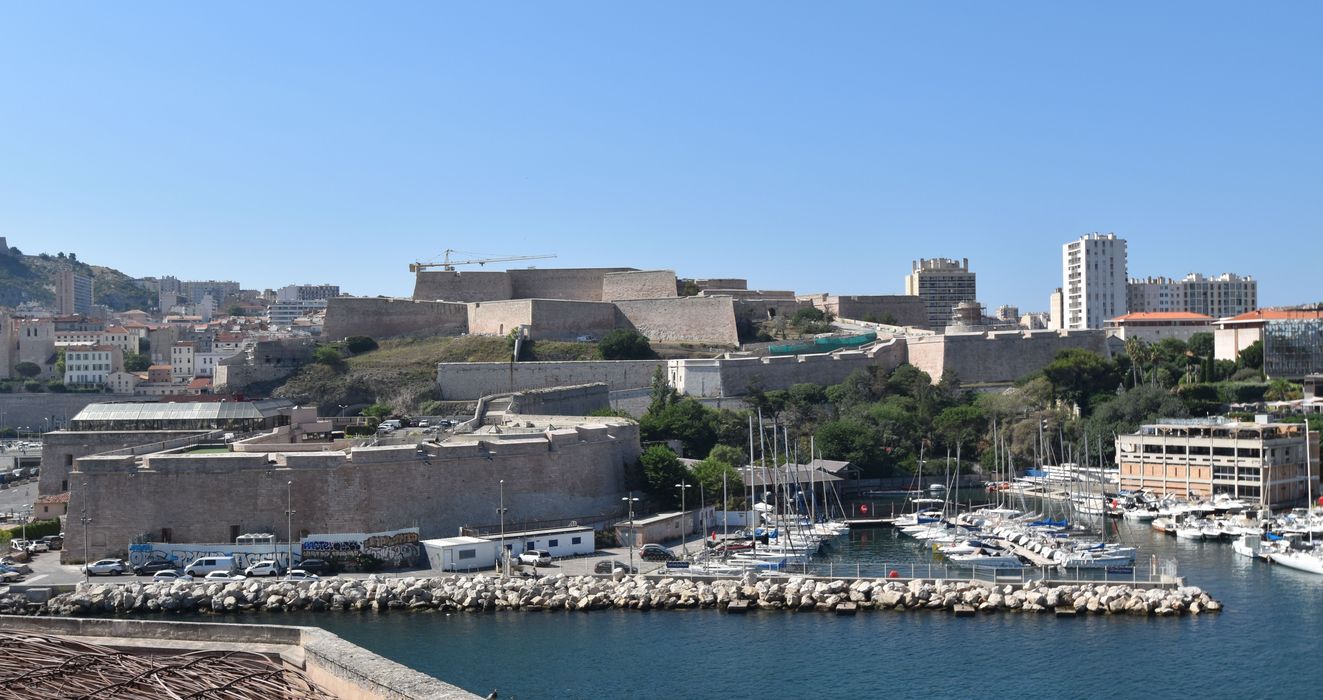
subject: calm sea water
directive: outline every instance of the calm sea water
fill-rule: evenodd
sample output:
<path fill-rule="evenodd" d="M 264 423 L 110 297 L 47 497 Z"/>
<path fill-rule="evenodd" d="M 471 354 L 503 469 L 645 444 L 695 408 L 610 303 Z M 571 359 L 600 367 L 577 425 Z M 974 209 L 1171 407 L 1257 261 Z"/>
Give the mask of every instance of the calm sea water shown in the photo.
<path fill-rule="evenodd" d="M 449 614 L 291 614 L 245 616 L 234 621 L 317 625 L 394 660 L 483 695 L 496 688 L 502 698 L 854 698 L 887 696 L 1084 698 L 1105 697 L 1316 697 L 1323 695 L 1314 665 L 1323 631 L 1323 578 L 1238 557 L 1227 543 L 1190 543 L 1151 532 L 1147 525 L 1120 525 L 1116 536 L 1162 558 L 1176 557 L 1189 584 L 1203 587 L 1227 606 L 1221 615 L 1160 619 L 1002 614 L 956 619 L 948 614 L 924 612 L 873 612 L 846 619 L 818 613 L 755 613 L 733 617 L 714 611 Z M 921 545 L 888 529 L 856 531 L 840 542 L 830 558 L 852 574 L 855 561 L 874 570 L 904 560 L 925 567 L 931 559 Z"/>

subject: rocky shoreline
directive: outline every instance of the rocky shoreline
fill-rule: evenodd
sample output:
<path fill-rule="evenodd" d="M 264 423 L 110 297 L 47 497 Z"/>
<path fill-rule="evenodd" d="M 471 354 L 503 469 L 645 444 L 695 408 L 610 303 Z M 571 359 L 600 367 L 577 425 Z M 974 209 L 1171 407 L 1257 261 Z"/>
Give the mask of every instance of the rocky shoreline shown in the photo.
<path fill-rule="evenodd" d="M 0 595 L 0 613 L 71 616 L 155 613 L 239 613 L 249 611 L 439 611 L 661 609 L 788 610 L 844 613 L 859 610 L 919 610 L 992 613 L 1007 612 L 1156 616 L 1194 615 L 1221 611 L 1221 604 L 1196 587 L 1149 588 L 1103 583 L 1054 586 L 1042 581 L 1001 586 L 977 581 L 862 579 L 852 580 L 793 577 L 783 580 L 624 577 L 618 580 L 603 577 L 555 575 L 534 579 L 481 576 L 332 579 L 299 583 L 251 579 L 238 582 L 80 584 L 75 591 L 54 596 L 45 604 L 31 602 L 21 594 Z"/>

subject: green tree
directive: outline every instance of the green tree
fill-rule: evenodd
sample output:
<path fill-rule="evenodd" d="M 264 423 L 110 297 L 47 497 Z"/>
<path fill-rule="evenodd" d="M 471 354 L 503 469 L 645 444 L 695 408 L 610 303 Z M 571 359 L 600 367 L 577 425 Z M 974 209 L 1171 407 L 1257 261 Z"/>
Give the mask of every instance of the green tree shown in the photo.
<path fill-rule="evenodd" d="M 245 311 L 243 307 L 234 303 L 226 309 L 226 315 L 234 317 L 241 317 L 245 315 Z"/>
<path fill-rule="evenodd" d="M 1212 333 L 1208 332 L 1200 332 L 1192 335 L 1187 343 L 1189 351 L 1198 357 L 1208 358 L 1211 360 L 1214 354 L 1214 337 Z"/>
<path fill-rule="evenodd" d="M 1077 348 L 1059 351 L 1056 358 L 1041 371 L 1048 380 L 1057 395 L 1079 407 L 1082 415 L 1087 415 L 1090 411 L 1093 397 L 1102 392 L 1113 391 L 1118 387 L 1120 380 L 1114 365 L 1095 353 Z"/>
<path fill-rule="evenodd" d="M 677 400 L 660 404 L 657 410 L 650 409 L 639 419 L 641 438 L 646 441 L 680 440 L 686 454 L 701 455 L 707 454 L 716 443 L 716 412 L 707 408 L 691 397 L 684 397 Z"/>
<path fill-rule="evenodd" d="M 15 364 L 14 368 L 15 372 L 22 377 L 30 379 L 39 375 L 41 371 L 40 366 L 35 363 L 26 361 Z"/>
<path fill-rule="evenodd" d="M 693 479 L 701 486 L 703 494 L 709 502 L 720 498 L 724 484 L 727 496 L 733 501 L 737 500 L 743 489 L 742 477 L 735 465 L 742 463 L 743 454 L 734 449 L 735 462 L 728 461 L 732 454 L 721 450 L 734 450 L 728 447 L 717 445 L 707 458 L 694 465 L 691 470 Z"/>
<path fill-rule="evenodd" d="M 887 471 L 881 437 L 877 429 L 863 421 L 852 419 L 842 419 L 827 422 L 819 426 L 816 435 L 816 445 L 825 459 L 850 461 L 862 469 L 867 476 L 874 477 L 884 476 Z"/>
<path fill-rule="evenodd" d="M 123 360 L 124 370 L 127 372 L 140 372 L 147 371 L 151 363 L 150 358 L 144 355 L 136 353 L 129 353 L 124 356 Z"/>
<path fill-rule="evenodd" d="M 674 485 L 690 478 L 688 471 L 679 460 L 678 456 L 664 445 L 652 445 L 643 451 L 639 459 L 644 481 L 644 489 L 659 507 L 672 508 L 678 506 L 680 500 L 678 490 Z"/>
<path fill-rule="evenodd" d="M 1286 380 L 1281 378 L 1270 380 L 1269 386 L 1263 397 L 1269 401 L 1286 401 L 1301 398 L 1302 394 L 1301 387 Z"/>
<path fill-rule="evenodd" d="M 313 358 L 314 362 L 328 366 L 338 371 L 345 367 L 344 359 L 339 350 L 329 345 L 324 345 L 317 348 L 314 352 Z"/>
<path fill-rule="evenodd" d="M 345 339 L 344 346 L 349 352 L 355 355 L 377 350 L 379 347 L 378 343 L 370 337 L 364 336 L 353 336 Z"/>
<path fill-rule="evenodd" d="M 977 441 L 987 427 L 987 421 L 982 409 L 974 405 L 959 405 L 944 409 L 933 421 L 933 429 L 945 445 L 953 449 L 959 446 L 965 454 L 974 455 Z"/>
<path fill-rule="evenodd" d="M 1237 362 L 1240 367 L 1259 370 L 1263 369 L 1263 344 L 1261 340 L 1257 340 L 1240 351 L 1237 356 Z"/>
<path fill-rule="evenodd" d="M 598 352 L 603 360 L 628 360 L 651 359 L 657 356 L 651 347 L 646 337 L 633 329 L 616 329 L 606 333 L 598 343 Z"/>

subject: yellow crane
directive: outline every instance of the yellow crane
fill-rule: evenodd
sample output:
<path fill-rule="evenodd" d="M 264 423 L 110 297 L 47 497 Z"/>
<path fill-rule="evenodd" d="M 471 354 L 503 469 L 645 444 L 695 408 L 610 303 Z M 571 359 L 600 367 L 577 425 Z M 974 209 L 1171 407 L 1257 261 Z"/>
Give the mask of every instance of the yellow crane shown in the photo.
<path fill-rule="evenodd" d="M 481 266 L 487 263 L 542 259 L 549 259 L 557 257 L 556 255 L 540 255 L 512 256 L 481 258 L 466 260 L 452 260 L 450 254 L 460 252 L 453 249 L 446 249 L 443 253 L 443 260 L 439 262 L 417 262 L 409 264 L 409 272 L 420 272 L 432 268 L 439 267 L 450 272 L 458 265 L 469 265 L 476 264 Z"/>

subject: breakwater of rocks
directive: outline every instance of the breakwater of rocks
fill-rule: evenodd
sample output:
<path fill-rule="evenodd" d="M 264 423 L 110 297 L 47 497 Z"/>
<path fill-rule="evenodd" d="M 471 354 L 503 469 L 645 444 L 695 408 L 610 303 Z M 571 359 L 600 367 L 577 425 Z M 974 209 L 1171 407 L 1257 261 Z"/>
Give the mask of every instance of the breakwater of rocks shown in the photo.
<path fill-rule="evenodd" d="M 861 610 L 918 610 L 991 613 L 1003 612 L 1173 616 L 1221 611 L 1221 604 L 1196 587 L 1150 588 L 1108 583 L 1078 583 L 1055 585 L 1041 580 L 1005 586 L 976 581 L 863 579 L 830 580 L 796 577 L 781 580 L 624 577 L 618 580 L 602 577 L 555 575 L 534 579 L 470 576 L 346 579 L 334 578 L 311 582 L 268 581 L 80 584 L 75 591 L 54 596 L 46 604 L 32 603 L 19 595 L 0 596 L 0 612 L 15 614 L 87 615 L 149 613 L 230 613 L 285 610 L 438 611 L 657 609 L 703 609 L 841 612 Z"/>

